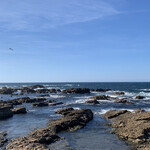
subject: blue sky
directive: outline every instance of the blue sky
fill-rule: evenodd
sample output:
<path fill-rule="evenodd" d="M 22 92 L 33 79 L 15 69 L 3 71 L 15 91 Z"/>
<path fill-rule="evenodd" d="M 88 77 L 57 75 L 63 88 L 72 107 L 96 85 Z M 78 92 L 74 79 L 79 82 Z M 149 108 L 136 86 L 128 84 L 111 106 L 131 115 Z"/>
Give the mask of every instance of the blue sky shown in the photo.
<path fill-rule="evenodd" d="M 131 81 L 150 81 L 150 31 L 150 0 L 121 0 L 20 0 L 1 0 L 0 3 L 0 82 L 75 82 L 79 81 L 80 82 Z M 13 47 L 14 51 L 8 49 Z"/>

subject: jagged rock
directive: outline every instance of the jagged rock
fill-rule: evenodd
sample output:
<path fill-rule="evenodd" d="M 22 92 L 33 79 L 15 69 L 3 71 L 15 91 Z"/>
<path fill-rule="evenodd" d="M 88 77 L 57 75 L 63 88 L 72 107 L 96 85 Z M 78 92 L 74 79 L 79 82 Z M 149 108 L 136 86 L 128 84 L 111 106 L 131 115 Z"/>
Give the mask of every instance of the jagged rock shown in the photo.
<path fill-rule="evenodd" d="M 58 114 L 65 115 L 69 113 L 71 112 L 69 111 L 75 110 L 71 107 L 67 108 L 65 108 L 57 110 L 56 113 Z"/>
<path fill-rule="evenodd" d="M 11 110 L 13 113 L 14 114 L 22 114 L 27 113 L 26 108 L 24 107 L 18 107 L 20 108 L 11 109 Z"/>
<path fill-rule="evenodd" d="M 35 103 L 31 105 L 34 107 L 42 107 L 50 105 L 47 103 L 49 102 L 38 102 L 40 103 Z"/>
<path fill-rule="evenodd" d="M 56 133 L 67 130 L 76 130 L 82 128 L 86 125 L 86 123 L 93 119 L 93 114 L 91 110 L 89 109 L 83 109 L 81 110 L 73 110 L 66 114 L 64 116 L 59 119 L 58 119 L 51 121 L 48 123 L 49 129 Z"/>
<path fill-rule="evenodd" d="M 114 131 L 113 132 L 121 138 L 128 141 L 138 145 L 134 145 L 136 146 L 136 150 L 148 150 L 150 146 L 150 112 L 142 111 L 140 110 L 132 112 L 133 113 L 126 111 L 128 110 L 122 110 L 118 111 L 116 110 L 112 110 L 114 111 L 110 111 L 105 114 L 104 115 L 105 118 L 113 120 L 112 121 L 112 126 L 114 129 Z"/>
<path fill-rule="evenodd" d="M 63 104 L 63 102 L 55 102 L 57 103 L 52 103 L 48 105 L 50 106 L 54 106 Z"/>
<path fill-rule="evenodd" d="M 45 129 L 39 129 L 31 132 L 28 136 L 20 138 L 18 138 L 9 143 L 6 148 L 8 150 L 51 150 L 45 145 L 51 144 L 51 143 L 56 141 L 60 139 L 58 136 L 51 132 L 48 128 L 43 128 Z"/>
<path fill-rule="evenodd" d="M 93 105 L 97 104 L 101 104 L 96 100 L 89 100 L 84 103 L 91 104 L 95 104 Z"/>
<path fill-rule="evenodd" d="M 90 93 L 90 89 L 86 88 L 70 88 L 72 89 L 67 89 L 62 91 L 62 93 L 67 94 L 81 94 Z"/>
<path fill-rule="evenodd" d="M 144 99 L 146 97 L 142 96 L 136 96 L 135 99 Z"/>
<path fill-rule="evenodd" d="M 9 109 L 11 108 L 6 106 L 1 106 L 0 109 L 0 119 L 5 119 L 9 118 L 13 116 L 13 112 Z"/>

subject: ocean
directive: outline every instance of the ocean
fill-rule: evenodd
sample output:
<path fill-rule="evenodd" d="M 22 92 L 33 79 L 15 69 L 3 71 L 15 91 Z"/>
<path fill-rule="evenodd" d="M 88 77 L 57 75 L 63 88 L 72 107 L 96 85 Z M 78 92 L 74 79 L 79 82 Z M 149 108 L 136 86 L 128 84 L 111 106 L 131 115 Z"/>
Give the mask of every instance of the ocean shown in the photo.
<path fill-rule="evenodd" d="M 88 108 L 92 110 L 94 114 L 94 119 L 87 124 L 84 128 L 77 131 L 71 132 L 64 132 L 57 134 L 64 138 L 65 136 L 65 140 L 51 145 L 51 149 L 56 149 L 66 150 L 68 146 L 75 150 L 120 150 L 118 149 L 125 150 L 129 150 L 130 146 L 124 141 L 118 139 L 116 135 L 110 133 L 111 128 L 108 126 L 106 126 L 107 121 L 101 116 L 106 112 L 110 110 L 117 109 L 117 110 L 126 109 L 130 111 L 134 111 L 136 109 L 140 108 L 146 110 L 150 110 L 150 82 L 139 82 L 134 83 L 130 82 L 109 82 L 103 83 L 105 82 L 95 83 L 83 83 L 77 82 L 79 83 L 0 83 L 0 87 L 9 87 L 16 88 L 24 86 L 28 86 L 38 84 L 44 85 L 45 87 L 50 89 L 52 88 L 59 89 L 64 90 L 62 89 L 77 88 L 86 88 L 95 89 L 99 88 L 106 89 L 112 89 L 107 92 L 92 92 L 89 94 L 61 94 L 63 93 L 50 94 L 50 97 L 47 97 L 48 100 L 57 100 L 57 102 L 63 102 L 63 105 L 33 108 L 30 104 L 22 104 L 27 108 L 28 112 L 27 114 L 23 114 L 15 115 L 11 118 L 4 120 L 0 120 L 0 131 L 7 131 L 8 135 L 7 134 L 8 139 L 25 136 L 31 131 L 38 128 L 42 128 L 46 127 L 49 120 L 53 120 L 60 117 L 60 115 L 55 113 L 55 111 L 61 108 L 68 107 L 72 107 L 76 109 L 84 108 Z M 92 96 L 96 96 L 97 95 L 107 95 L 112 97 L 127 98 L 131 101 L 137 103 L 132 105 L 120 104 L 116 103 L 112 100 L 99 101 L 101 104 L 95 105 L 84 104 L 87 99 Z M 14 99 L 22 96 L 16 96 L 4 95 L 0 94 L 0 100 L 5 100 Z M 121 91 L 125 92 L 125 95 L 114 95 L 113 93 L 117 91 Z M 26 94 L 21 97 L 28 96 L 32 98 L 37 96 L 40 94 Z M 146 97 L 141 100 L 135 100 L 135 97 L 139 95 Z"/>

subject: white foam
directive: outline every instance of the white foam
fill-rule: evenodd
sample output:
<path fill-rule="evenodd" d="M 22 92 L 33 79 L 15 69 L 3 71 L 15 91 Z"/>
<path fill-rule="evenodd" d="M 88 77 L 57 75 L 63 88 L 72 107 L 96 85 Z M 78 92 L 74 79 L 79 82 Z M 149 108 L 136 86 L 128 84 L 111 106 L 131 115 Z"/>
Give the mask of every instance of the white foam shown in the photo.
<path fill-rule="evenodd" d="M 65 98 L 65 96 L 61 95 L 50 95 L 50 97 L 58 99 L 56 98 Z"/>

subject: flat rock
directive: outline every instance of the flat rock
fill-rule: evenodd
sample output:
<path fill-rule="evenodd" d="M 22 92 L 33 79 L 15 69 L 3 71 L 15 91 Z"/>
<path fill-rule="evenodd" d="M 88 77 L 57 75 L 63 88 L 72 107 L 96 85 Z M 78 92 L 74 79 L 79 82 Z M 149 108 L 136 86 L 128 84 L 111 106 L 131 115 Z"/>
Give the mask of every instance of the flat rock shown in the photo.
<path fill-rule="evenodd" d="M 58 114 L 65 115 L 69 113 L 73 110 L 75 110 L 71 107 L 66 108 L 60 109 L 55 112 Z"/>

